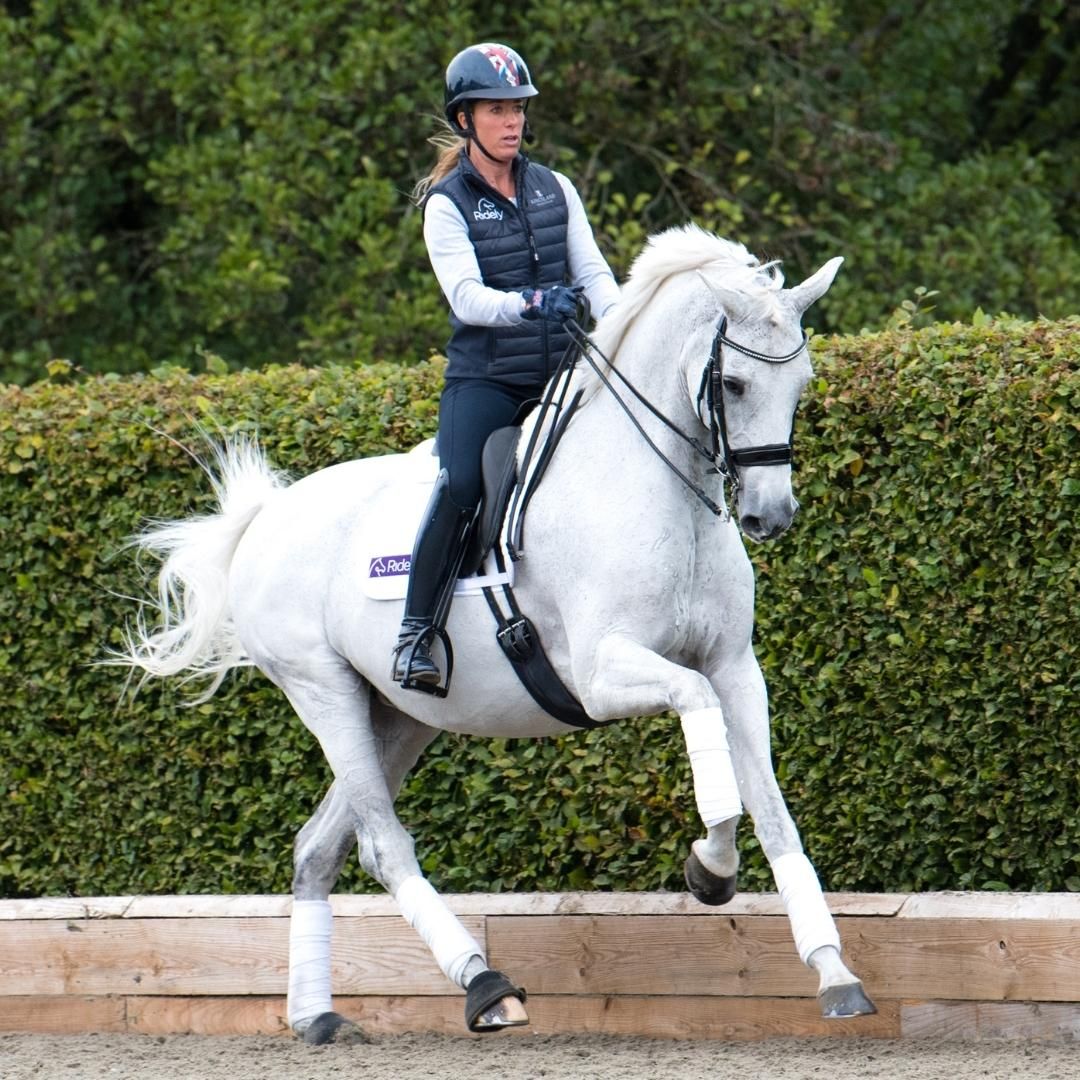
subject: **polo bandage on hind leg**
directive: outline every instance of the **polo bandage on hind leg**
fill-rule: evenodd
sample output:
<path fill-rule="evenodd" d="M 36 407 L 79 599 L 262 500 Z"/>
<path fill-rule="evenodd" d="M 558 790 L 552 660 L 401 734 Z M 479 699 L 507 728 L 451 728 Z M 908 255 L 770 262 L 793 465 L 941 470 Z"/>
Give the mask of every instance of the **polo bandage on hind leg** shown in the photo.
<path fill-rule="evenodd" d="M 742 813 L 742 808 L 730 752 L 722 710 L 717 706 L 687 712 L 680 718 L 692 771 L 696 803 L 703 822 L 708 829 Z"/>
<path fill-rule="evenodd" d="M 815 870 L 804 853 L 793 852 L 778 857 L 770 864 L 783 904 L 791 925 L 792 932 L 800 958 L 808 965 L 811 954 L 823 946 L 832 946 L 840 950 L 840 940 L 835 923 L 827 908 Z"/>
<path fill-rule="evenodd" d="M 290 922 L 288 1001 L 287 1015 L 291 1027 L 320 1015 L 332 1011 L 331 990 L 331 951 L 332 913 L 330 902 L 294 900 Z"/>
<path fill-rule="evenodd" d="M 461 925 L 427 880 L 417 875 L 412 875 L 403 881 L 394 895 L 403 915 L 428 946 L 442 970 L 453 983 L 462 987 L 465 972 L 472 957 L 484 957 L 484 950 Z"/>

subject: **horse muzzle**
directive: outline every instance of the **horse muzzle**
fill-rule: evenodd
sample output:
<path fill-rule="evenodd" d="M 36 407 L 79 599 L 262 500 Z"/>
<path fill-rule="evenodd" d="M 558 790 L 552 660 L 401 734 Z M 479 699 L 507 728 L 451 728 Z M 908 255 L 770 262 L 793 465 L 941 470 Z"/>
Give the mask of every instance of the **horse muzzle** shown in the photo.
<path fill-rule="evenodd" d="M 765 542 L 778 538 L 790 527 L 799 508 L 798 502 L 791 494 L 789 489 L 781 497 L 767 498 L 755 497 L 755 492 L 749 488 L 744 488 L 739 491 L 738 506 L 738 521 L 743 534 L 755 542 Z"/>

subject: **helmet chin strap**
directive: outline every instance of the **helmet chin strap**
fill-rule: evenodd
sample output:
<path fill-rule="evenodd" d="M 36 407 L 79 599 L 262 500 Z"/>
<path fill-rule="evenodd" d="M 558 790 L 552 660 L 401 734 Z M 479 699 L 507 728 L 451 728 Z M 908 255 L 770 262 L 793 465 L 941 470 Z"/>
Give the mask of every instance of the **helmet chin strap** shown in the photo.
<path fill-rule="evenodd" d="M 470 123 L 469 127 L 466 131 L 466 140 L 473 143 L 488 160 L 497 165 L 503 164 L 500 160 L 495 157 L 487 150 L 476 136 Z"/>

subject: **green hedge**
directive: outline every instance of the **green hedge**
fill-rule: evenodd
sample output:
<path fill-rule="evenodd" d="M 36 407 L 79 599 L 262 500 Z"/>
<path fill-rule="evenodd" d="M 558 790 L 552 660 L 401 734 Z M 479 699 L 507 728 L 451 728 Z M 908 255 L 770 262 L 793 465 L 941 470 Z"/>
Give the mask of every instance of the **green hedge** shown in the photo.
<path fill-rule="evenodd" d="M 757 648 L 771 690 L 777 770 L 812 857 L 829 889 L 1080 889 L 1080 713 L 1076 705 L 1077 514 L 1080 491 L 1080 319 L 1033 323 L 979 318 L 974 323 L 816 341 L 817 372 L 799 419 L 797 488 L 804 508 L 789 535 L 751 550 L 759 571 Z M 329 781 L 322 755 L 277 692 L 257 672 L 238 673 L 208 704 L 184 708 L 176 685 L 155 684 L 128 701 L 119 671 L 91 666 L 118 633 L 145 585 L 122 541 L 144 520 L 209 508 L 207 486 L 177 441 L 198 447 L 197 425 L 257 431 L 275 463 L 298 475 L 338 460 L 408 446 L 432 431 L 441 367 L 433 361 L 418 367 L 300 369 L 195 376 L 168 367 L 144 376 L 77 380 L 59 363 L 50 382 L 0 391 L 0 738 L 0 895 L 287 891 L 292 839 Z M 400 808 L 432 880 L 448 889 L 681 888 L 681 860 L 699 830 L 678 728 L 669 717 L 546 741 L 440 738 L 408 783 Z M 769 888 L 768 873 L 750 829 L 743 826 L 743 888 Z M 352 860 L 341 888 L 372 888 Z"/>

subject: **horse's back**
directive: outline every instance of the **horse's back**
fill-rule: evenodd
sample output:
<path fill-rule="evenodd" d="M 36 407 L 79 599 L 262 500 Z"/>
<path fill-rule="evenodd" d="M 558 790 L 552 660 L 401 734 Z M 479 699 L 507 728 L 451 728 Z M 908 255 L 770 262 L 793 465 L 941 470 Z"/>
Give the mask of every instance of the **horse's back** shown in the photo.
<path fill-rule="evenodd" d="M 361 532 L 374 500 L 408 471 L 410 455 L 386 455 L 338 463 L 307 475 L 279 491 L 265 503 L 242 537 L 230 566 L 228 583 L 230 612 L 242 641 L 257 666 L 264 669 L 315 645 L 315 638 L 325 641 L 327 615 L 340 595 L 351 588 L 341 579 L 349 577 L 356 536 Z M 352 603 L 360 602 L 361 596 L 347 597 Z"/>
<path fill-rule="evenodd" d="M 287 552 L 291 557 L 299 547 L 302 554 L 322 548 L 329 537 L 341 539 L 355 531 L 373 500 L 383 492 L 398 485 L 431 483 L 437 467 L 431 453 L 432 440 L 428 440 L 405 454 L 389 454 L 345 461 L 310 473 L 285 487 L 266 503 L 251 524 L 237 553 L 237 563 L 253 557 L 262 564 L 274 552 Z"/>

